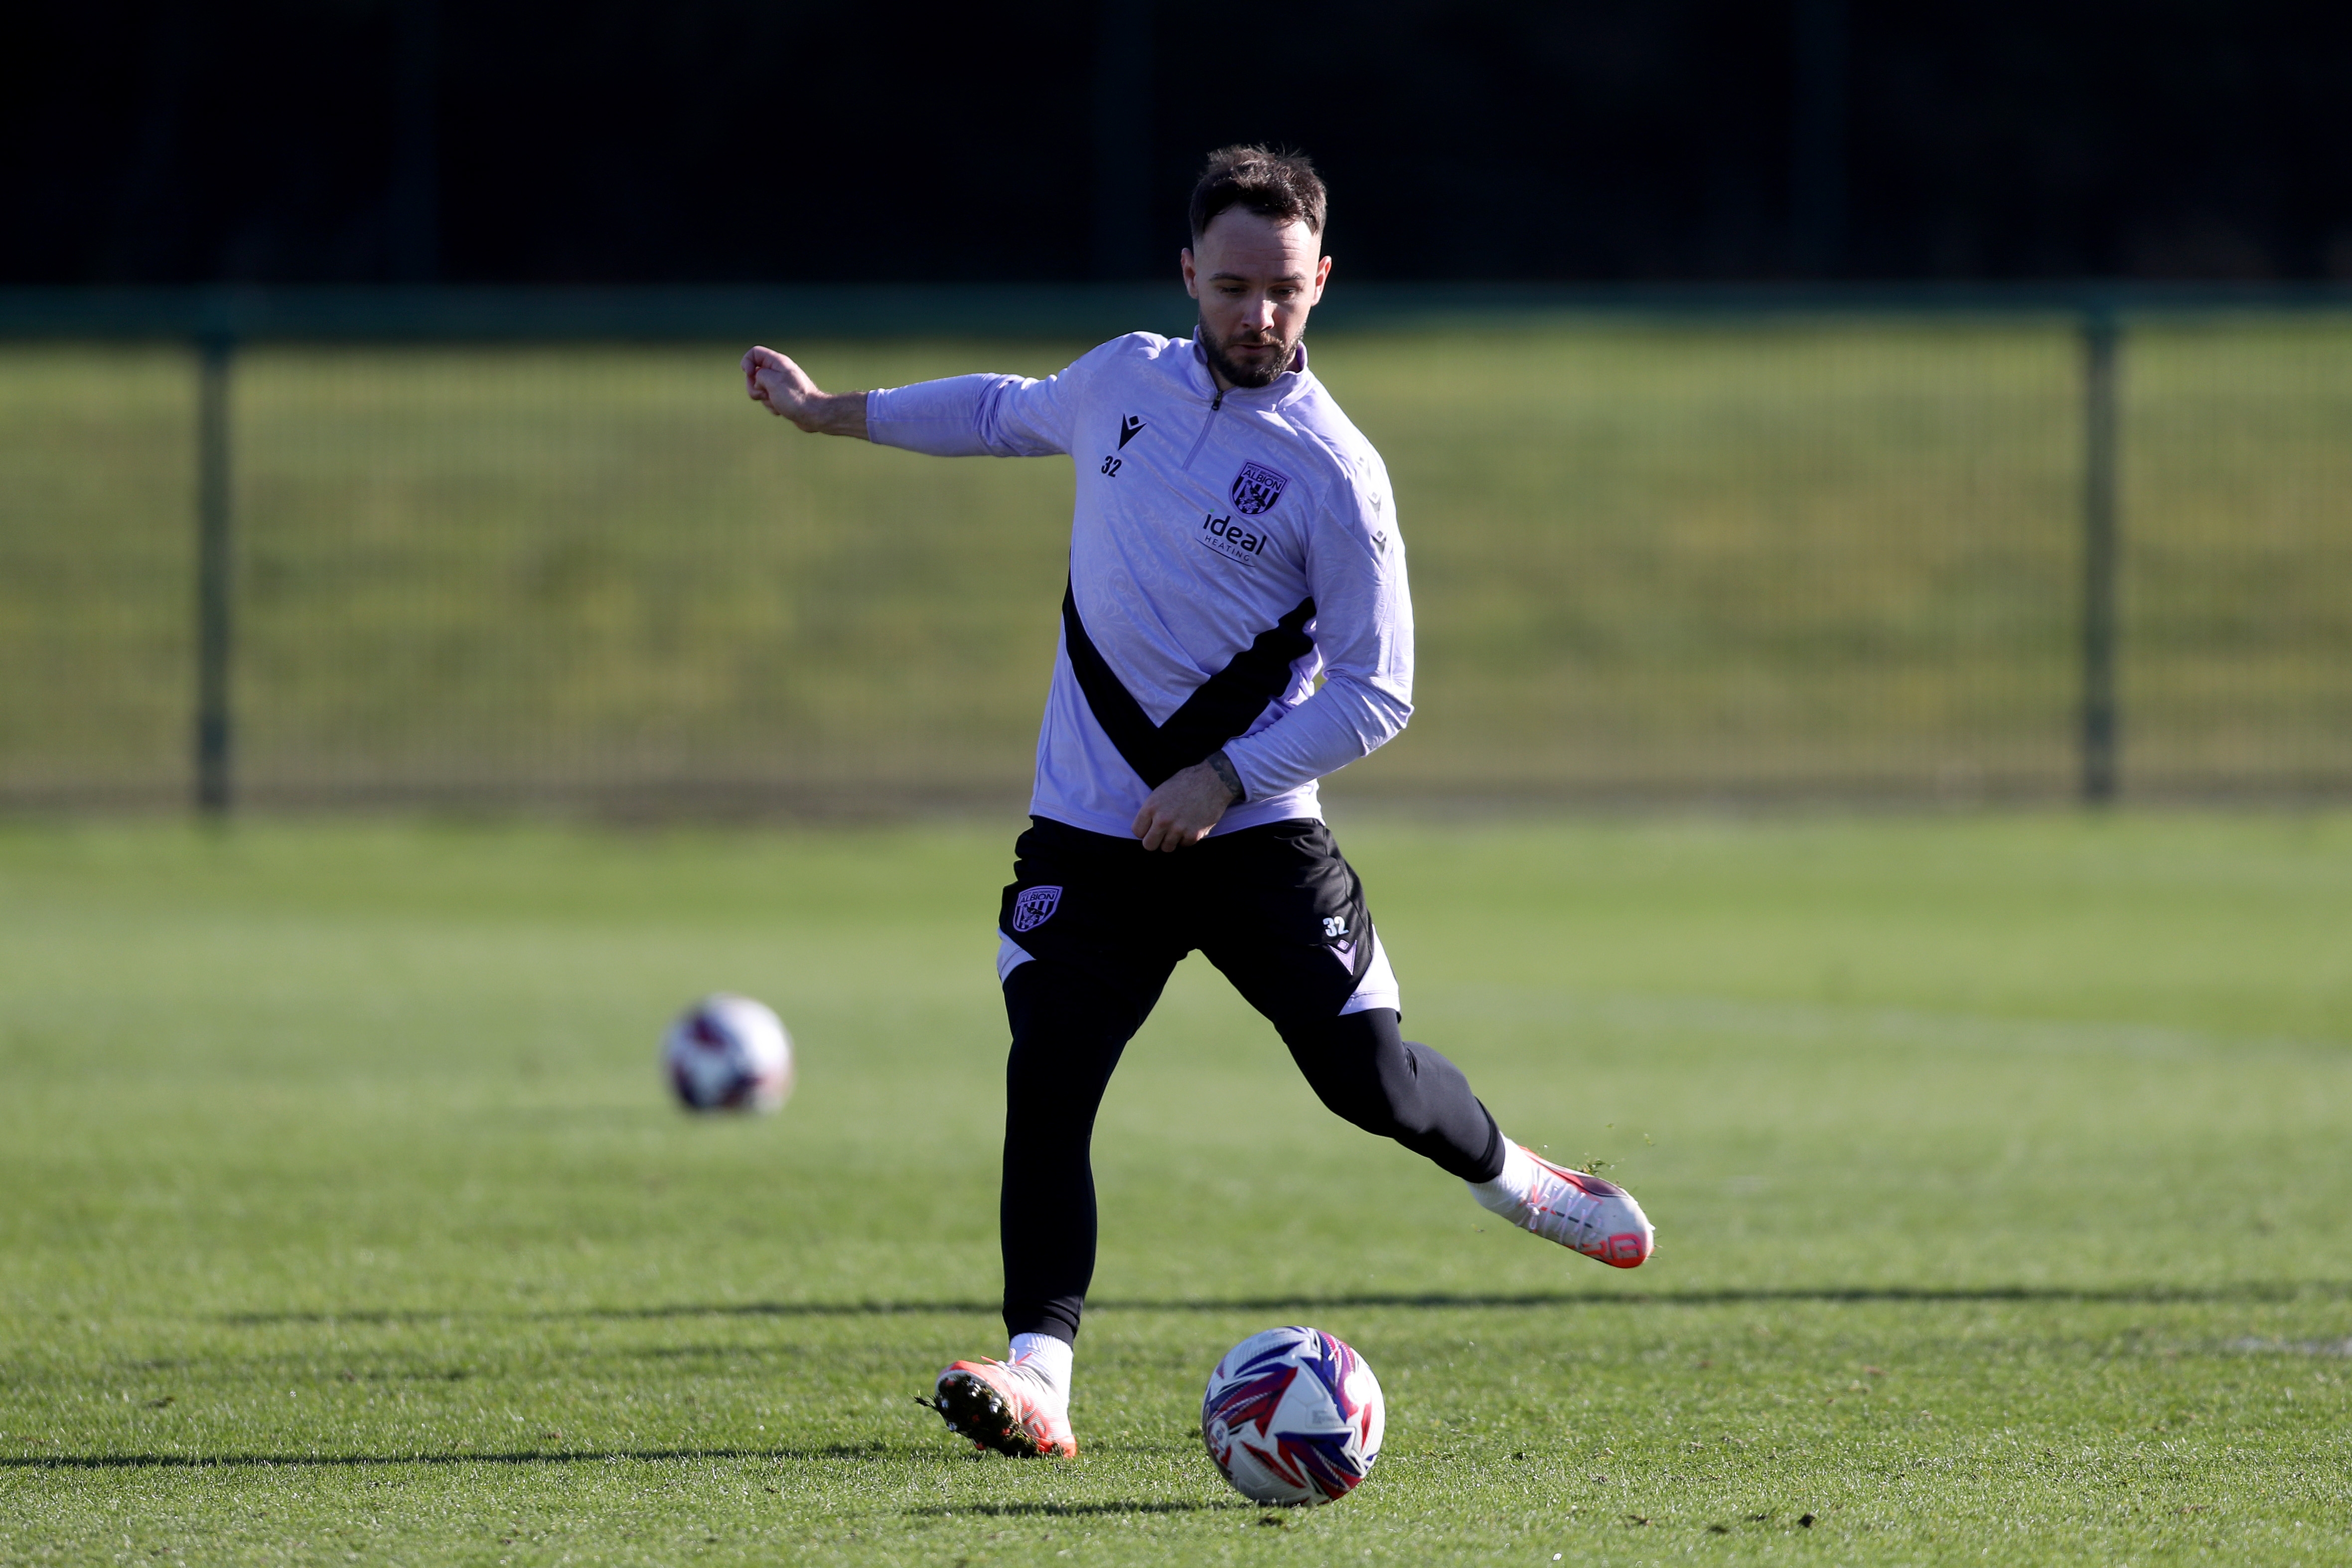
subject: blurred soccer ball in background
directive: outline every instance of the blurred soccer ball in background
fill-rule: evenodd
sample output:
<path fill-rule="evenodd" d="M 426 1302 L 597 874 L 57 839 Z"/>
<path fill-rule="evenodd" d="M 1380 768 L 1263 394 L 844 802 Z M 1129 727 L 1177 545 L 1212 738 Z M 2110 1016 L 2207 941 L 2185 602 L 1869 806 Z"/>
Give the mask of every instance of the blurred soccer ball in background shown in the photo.
<path fill-rule="evenodd" d="M 723 1110 L 773 1112 L 789 1097 L 794 1080 L 791 1040 L 776 1013 L 751 998 L 721 993 L 705 998 L 676 1019 L 665 1038 L 662 1054 L 664 1069 L 682 1105 L 698 1112 Z"/>
<path fill-rule="evenodd" d="M 1350 1346 L 1318 1330 L 1293 1326 L 1263 1331 L 1232 1348 L 1211 1374 L 1203 1398 L 1201 1429 L 1210 1455 L 1225 1479 L 1242 1494 L 1262 1503 L 1319 1505 L 1343 1497 L 1365 1478 L 1379 1455 L 1384 1427 L 1384 1400 L 1370 1369 Z"/>

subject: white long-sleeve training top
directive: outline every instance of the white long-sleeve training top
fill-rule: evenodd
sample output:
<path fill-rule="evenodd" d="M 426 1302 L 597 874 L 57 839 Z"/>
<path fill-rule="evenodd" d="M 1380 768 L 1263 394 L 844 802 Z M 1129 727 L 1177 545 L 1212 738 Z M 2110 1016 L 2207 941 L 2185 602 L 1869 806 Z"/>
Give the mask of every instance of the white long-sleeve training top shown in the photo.
<path fill-rule="evenodd" d="M 870 393 L 866 414 L 872 441 L 939 455 L 1071 456 L 1076 474 L 1068 594 L 1038 748 L 1031 814 L 1124 837 L 1152 787 L 1223 747 L 1247 790 L 1214 831 L 1320 815 L 1316 780 L 1375 749 L 1403 728 L 1412 712 L 1412 625 L 1403 552 L 1381 459 L 1307 369 L 1305 347 L 1269 387 L 1219 391 L 1193 341 L 1137 332 L 1097 347 L 1055 377 L 970 374 Z"/>

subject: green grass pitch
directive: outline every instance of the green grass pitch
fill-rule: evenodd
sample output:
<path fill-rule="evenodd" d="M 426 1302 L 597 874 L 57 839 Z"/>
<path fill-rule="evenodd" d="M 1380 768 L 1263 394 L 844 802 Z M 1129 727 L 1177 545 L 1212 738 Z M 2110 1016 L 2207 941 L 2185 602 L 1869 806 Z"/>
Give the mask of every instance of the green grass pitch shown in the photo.
<path fill-rule="evenodd" d="M 212 837 L 162 824 L 6 829 L 0 852 L 0 1563 L 2346 1563 L 2352 1540 L 2352 817 L 2122 816 L 1596 823 L 1340 821 L 1406 984 L 1409 1030 L 1461 1060 L 1510 1132 L 1625 1178 L 1661 1225 L 1657 1259 L 1621 1275 L 1493 1226 L 1451 1181 L 1323 1113 L 1267 1031 L 1195 961 L 1129 1055 L 1097 1139 L 1108 1239 L 1079 1364 L 1076 1463 L 1022 1463 L 961 1451 L 913 1398 L 948 1358 L 998 1349 L 993 1224 L 1003 1028 L 988 960 L 1010 824 L 810 833 L 607 833 L 528 827 L 262 824 Z M 1362 1349 L 1388 1390 L 1388 1449 L 1355 1497 L 1313 1512 L 1259 1511 L 1222 1487 L 1193 1429 L 1206 1369 L 1244 1333 L 1297 1320 Z M 677 1005 L 720 986 L 772 999 L 799 1035 L 802 1088 L 777 1118 L 696 1121 L 669 1109 L 653 1067 L 656 1035 Z"/>

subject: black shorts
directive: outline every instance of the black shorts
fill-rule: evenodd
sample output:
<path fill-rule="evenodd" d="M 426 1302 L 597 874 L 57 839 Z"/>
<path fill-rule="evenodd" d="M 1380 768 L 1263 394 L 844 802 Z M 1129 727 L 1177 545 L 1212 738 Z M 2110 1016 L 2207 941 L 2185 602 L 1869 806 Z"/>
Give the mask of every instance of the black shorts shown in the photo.
<path fill-rule="evenodd" d="M 1015 881 L 1004 890 L 999 923 L 1009 948 L 999 955 L 1012 1040 L 1006 1069 L 1006 1125 L 1001 1215 L 1007 1332 L 1075 1339 L 1094 1270 L 1097 1219 L 1089 1152 L 1096 1117 L 1111 1076 L 1177 964 L 1198 948 L 1269 1021 L 1322 1103 L 1360 1128 L 1392 1139 L 1466 1182 L 1489 1181 L 1502 1167 L 1507 1142 L 1459 1070 L 1439 1052 L 1401 1038 L 1394 978 L 1381 954 L 1360 883 L 1320 821 L 1295 820 L 1244 829 L 1171 852 L 1145 851 L 1139 842 L 1035 818 L 1016 844 Z"/>
<path fill-rule="evenodd" d="M 1377 946 L 1360 880 L 1340 853 L 1327 826 L 1319 821 L 1290 820 L 1238 830 L 1172 852 L 1145 850 L 1137 839 L 1093 833 L 1043 817 L 1017 840 L 1014 881 L 1003 891 L 999 930 L 1031 956 L 1068 963 L 1107 977 L 1132 977 L 1153 988 L 1187 953 L 1199 948 L 1231 974 L 1228 957 L 1281 960 L 1287 1012 L 1337 1014 L 1367 979 Z"/>

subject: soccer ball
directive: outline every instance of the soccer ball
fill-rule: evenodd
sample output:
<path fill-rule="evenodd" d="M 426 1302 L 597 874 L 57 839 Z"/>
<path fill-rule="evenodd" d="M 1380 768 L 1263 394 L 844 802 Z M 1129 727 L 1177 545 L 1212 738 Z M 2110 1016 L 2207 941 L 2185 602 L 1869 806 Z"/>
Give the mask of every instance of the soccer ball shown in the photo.
<path fill-rule="evenodd" d="M 1311 1328 L 1292 1326 L 1268 1330 L 1246 1338 L 1224 1355 L 1209 1377 L 1202 1405 L 1202 1431 L 1210 1456 L 1226 1480 L 1242 1494 L 1261 1503 L 1315 1506 L 1342 1498 L 1363 1479 L 1379 1456 L 1384 1427 L 1384 1398 L 1372 1371 L 1355 1351 L 1339 1339 Z"/>
<path fill-rule="evenodd" d="M 790 1039 L 776 1013 L 761 1003 L 742 996 L 718 994 L 704 998 L 677 1019 L 665 1037 L 662 1053 L 663 1066 L 682 1105 L 692 1111 L 737 1110 L 772 1112 L 782 1104 L 793 1086 L 793 1063 Z"/>

